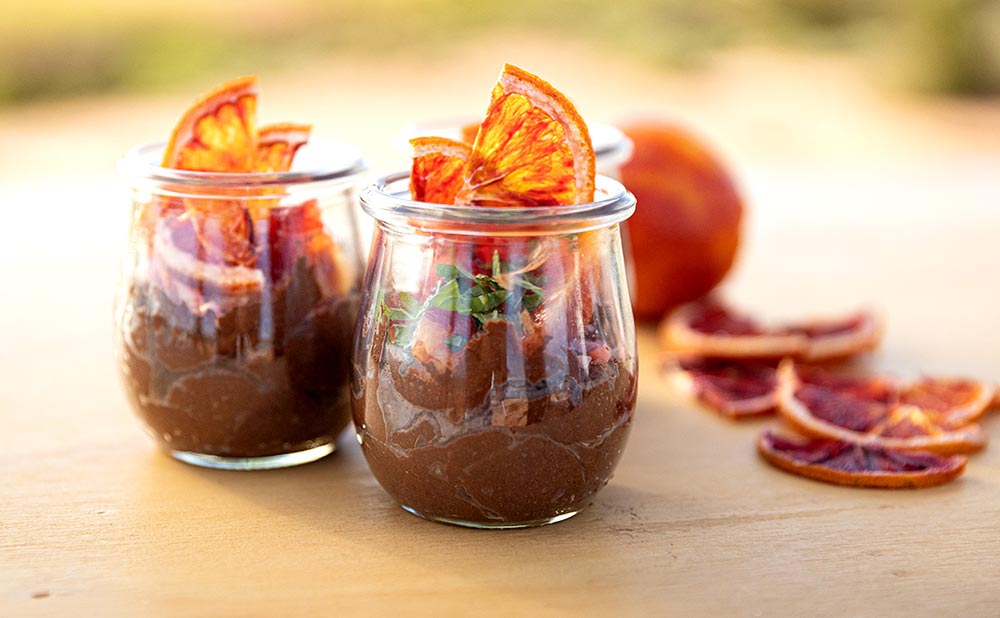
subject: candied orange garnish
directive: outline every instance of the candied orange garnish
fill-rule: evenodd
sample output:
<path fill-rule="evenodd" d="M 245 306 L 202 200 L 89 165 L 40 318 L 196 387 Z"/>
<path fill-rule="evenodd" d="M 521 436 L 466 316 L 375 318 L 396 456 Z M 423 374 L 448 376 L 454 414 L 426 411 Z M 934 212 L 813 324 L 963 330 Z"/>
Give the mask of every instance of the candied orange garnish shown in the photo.
<path fill-rule="evenodd" d="M 254 170 L 257 146 L 256 110 L 257 80 L 254 75 L 229 81 L 210 91 L 197 100 L 185 114 L 175 128 L 165 153 L 163 165 L 170 168 L 195 171 L 234 172 L 249 172 Z"/>
<path fill-rule="evenodd" d="M 413 161 L 410 182 L 411 195 L 415 200 L 434 203 L 453 204 L 457 193 L 463 184 L 466 164 L 471 154 L 471 148 L 468 144 L 441 137 L 419 137 L 409 141 L 413 149 Z"/>
<path fill-rule="evenodd" d="M 306 143 L 310 137 L 311 125 L 288 123 L 280 123 L 261 127 L 258 132 L 257 152 L 255 170 L 259 172 L 279 172 L 288 171 L 291 167 L 293 159 L 298 149 Z"/>
<path fill-rule="evenodd" d="M 571 102 L 544 80 L 512 65 L 506 64 L 492 93 L 491 105 L 479 127 L 463 127 L 463 139 L 468 139 L 476 131 L 471 150 L 461 142 L 440 137 L 423 137 L 412 140 L 414 158 L 411 176 L 411 193 L 414 199 L 430 202 L 510 207 L 578 204 L 593 201 L 595 172 L 594 152 L 586 124 Z"/>
<path fill-rule="evenodd" d="M 249 76 L 229 81 L 202 95 L 185 113 L 174 129 L 163 159 L 163 166 L 182 170 L 227 173 L 280 172 L 289 170 L 297 150 L 308 141 L 311 129 L 309 125 L 286 123 L 271 125 L 258 130 L 256 118 L 257 77 Z M 263 197 L 275 192 L 269 189 L 261 189 L 261 199 L 234 198 L 243 193 L 242 189 L 232 190 L 217 188 L 209 193 L 235 196 L 232 200 L 219 197 L 184 197 L 185 218 L 189 218 L 202 248 L 202 255 L 207 260 L 248 265 L 253 263 L 259 250 L 260 239 L 255 238 L 254 221 L 267 216 L 267 212 L 280 201 L 275 197 Z"/>
<path fill-rule="evenodd" d="M 595 158 L 587 126 L 571 102 L 544 80 L 512 65 L 506 65 L 493 92 L 492 101 L 473 144 L 473 151 L 466 170 L 465 183 L 456 198 L 459 203 L 493 206 L 522 206 L 578 204 L 592 201 L 594 194 Z"/>

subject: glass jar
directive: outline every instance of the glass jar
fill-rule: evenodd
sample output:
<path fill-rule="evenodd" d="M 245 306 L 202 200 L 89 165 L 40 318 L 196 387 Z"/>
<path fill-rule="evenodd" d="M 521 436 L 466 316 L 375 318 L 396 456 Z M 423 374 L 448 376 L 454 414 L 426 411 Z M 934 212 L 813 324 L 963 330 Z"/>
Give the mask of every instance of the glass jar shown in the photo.
<path fill-rule="evenodd" d="M 596 173 L 610 177 L 616 180 L 621 180 L 621 167 L 631 160 L 634 148 L 632 140 L 616 127 L 601 123 L 587 123 L 594 151 Z M 441 136 L 460 141 L 469 139 L 469 131 L 477 127 L 481 119 L 470 116 L 465 117 L 445 118 L 408 125 L 398 133 L 395 140 L 399 151 L 409 157 L 413 151 L 409 143 L 410 139 L 423 136 Z M 628 288 L 635 291 L 634 261 L 632 254 L 627 222 L 621 229 L 623 250 Z M 372 237 L 372 228 L 369 221 L 362 221 L 363 238 Z"/>
<path fill-rule="evenodd" d="M 596 202 L 564 207 L 492 208 L 423 203 L 409 200 L 408 175 L 401 172 L 361 191 L 361 207 L 377 220 L 354 349 L 353 410 L 358 440 L 377 481 L 409 512 L 431 520 L 473 527 L 502 528 L 534 526 L 565 520 L 580 511 L 611 477 L 631 428 L 637 388 L 635 333 L 624 276 L 619 224 L 634 212 L 635 200 L 617 181 L 599 176 Z"/>
<path fill-rule="evenodd" d="M 297 171 L 274 173 L 218 173 L 181 171 L 160 167 L 163 143 L 137 147 L 127 154 L 119 165 L 132 190 L 132 218 L 115 307 L 115 352 L 128 399 L 150 434 L 176 458 L 200 466 L 231 469 L 276 468 L 310 462 L 335 450 L 334 439 L 350 422 L 350 350 L 360 297 L 359 286 L 363 265 L 357 230 L 357 189 L 364 165 L 358 150 L 340 142 L 312 139 L 296 156 Z"/>

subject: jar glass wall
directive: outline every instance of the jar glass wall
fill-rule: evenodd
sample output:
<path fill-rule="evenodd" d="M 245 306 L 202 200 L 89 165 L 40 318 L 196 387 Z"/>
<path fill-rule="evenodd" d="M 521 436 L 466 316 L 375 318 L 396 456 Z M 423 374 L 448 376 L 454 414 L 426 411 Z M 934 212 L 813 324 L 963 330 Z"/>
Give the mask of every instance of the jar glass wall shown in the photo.
<path fill-rule="evenodd" d="M 335 436 L 349 424 L 350 348 L 359 300 L 363 262 L 358 240 L 356 205 L 358 182 L 364 166 L 357 150 L 341 142 L 313 140 L 299 151 L 296 163 L 305 163 L 308 171 L 242 174 L 177 171 L 158 167 L 163 144 L 136 147 L 119 164 L 132 190 L 132 218 L 115 307 L 115 352 L 128 399 L 150 434 L 177 459 L 209 467 L 247 469 L 282 467 L 311 461 L 333 451 Z"/>
<path fill-rule="evenodd" d="M 362 190 L 362 207 L 377 220 L 354 351 L 353 407 L 358 439 L 372 471 L 385 490 L 410 512 L 432 520 L 477 527 L 521 527 L 561 521 L 580 511 L 611 477 L 631 428 L 637 384 L 634 328 L 625 283 L 619 224 L 634 211 L 635 200 L 614 180 L 598 177 L 598 202 L 564 207 L 502 209 L 410 202 L 405 172 Z"/>

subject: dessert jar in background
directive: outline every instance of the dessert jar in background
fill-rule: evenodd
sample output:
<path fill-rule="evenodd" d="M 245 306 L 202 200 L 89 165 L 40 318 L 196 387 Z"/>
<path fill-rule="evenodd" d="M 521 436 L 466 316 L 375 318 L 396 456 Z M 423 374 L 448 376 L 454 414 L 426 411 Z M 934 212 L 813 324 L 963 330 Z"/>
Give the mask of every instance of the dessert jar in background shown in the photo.
<path fill-rule="evenodd" d="M 595 203 L 552 207 L 498 208 L 433 204 L 410 200 L 406 172 L 388 177 L 361 192 L 361 207 L 377 221 L 354 348 L 353 410 L 358 439 L 372 472 L 385 490 L 409 512 L 431 520 L 474 527 L 499 528 L 534 526 L 565 520 L 580 511 L 613 475 L 631 427 L 637 391 L 635 335 L 624 275 L 619 226 L 634 210 L 635 200 L 617 181 L 599 176 Z"/>
<path fill-rule="evenodd" d="M 315 460 L 335 450 L 334 439 L 350 422 L 350 357 L 363 263 L 357 228 L 357 193 L 364 164 L 358 150 L 340 142 L 315 139 L 298 151 L 296 171 L 272 173 L 224 173 L 181 171 L 160 167 L 164 144 L 136 147 L 121 160 L 120 169 L 132 189 L 132 218 L 115 306 L 115 352 L 128 399 L 149 433 L 176 458 L 200 466 L 235 469 L 279 468 Z"/>

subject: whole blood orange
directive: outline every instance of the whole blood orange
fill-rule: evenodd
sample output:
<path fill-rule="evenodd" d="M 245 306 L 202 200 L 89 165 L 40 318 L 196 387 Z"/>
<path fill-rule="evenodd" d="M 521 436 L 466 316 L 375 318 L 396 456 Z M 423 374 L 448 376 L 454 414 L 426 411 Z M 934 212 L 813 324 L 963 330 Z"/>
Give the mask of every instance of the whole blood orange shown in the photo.
<path fill-rule="evenodd" d="M 721 162 L 701 140 L 677 126 L 657 121 L 626 122 L 621 128 L 634 143 L 633 157 L 621 170 L 623 183 L 637 198 L 636 212 L 627 224 L 634 262 L 635 287 L 632 300 L 636 318 L 642 320 L 657 320 L 670 309 L 708 293 L 722 280 L 732 265 L 739 243 L 743 204 L 734 182 Z"/>

